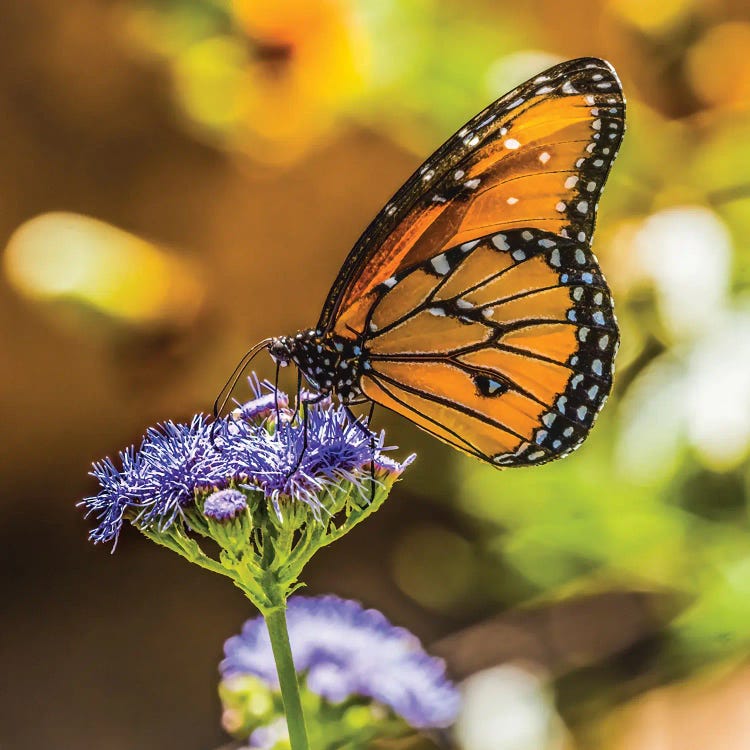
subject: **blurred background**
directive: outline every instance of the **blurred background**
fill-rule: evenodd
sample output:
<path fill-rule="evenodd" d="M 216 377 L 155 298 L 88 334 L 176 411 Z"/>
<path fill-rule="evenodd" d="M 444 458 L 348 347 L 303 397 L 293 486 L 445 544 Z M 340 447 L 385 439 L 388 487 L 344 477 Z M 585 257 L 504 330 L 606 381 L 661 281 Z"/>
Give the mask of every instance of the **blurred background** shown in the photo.
<path fill-rule="evenodd" d="M 314 325 L 331 280 L 362 229 L 418 164 L 469 117 L 517 83 L 562 59 L 583 55 L 605 56 L 617 67 L 628 98 L 629 131 L 601 203 L 594 247 L 613 290 L 623 335 L 614 393 L 585 447 L 564 461 L 527 471 L 495 471 L 451 450 L 381 409 L 376 415 L 392 442 L 420 456 L 377 517 L 317 556 L 308 571 L 309 590 L 357 598 L 418 633 L 465 683 L 466 707 L 455 735 L 466 750 L 746 750 L 750 733 L 750 244 L 750 9 L 744 0 L 583 0 L 575 3 L 472 0 L 77 0 L 5 0 L 0 5 L 0 300 L 2 450 L 0 454 L 1 659 L 0 744 L 3 750 L 86 747 L 207 750 L 224 742 L 215 687 L 222 644 L 252 612 L 238 591 L 125 529 L 115 556 L 86 542 L 88 525 L 73 504 L 95 490 L 89 462 L 137 441 L 148 424 L 206 409 L 239 357 L 254 341 Z M 271 376 L 270 361 L 257 360 L 260 375 Z"/>

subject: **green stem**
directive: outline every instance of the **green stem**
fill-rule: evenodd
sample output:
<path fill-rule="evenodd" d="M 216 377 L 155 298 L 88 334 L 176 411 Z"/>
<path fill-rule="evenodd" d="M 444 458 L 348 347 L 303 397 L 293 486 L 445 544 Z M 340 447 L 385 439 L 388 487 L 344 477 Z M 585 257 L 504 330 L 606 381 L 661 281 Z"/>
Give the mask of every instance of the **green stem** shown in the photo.
<path fill-rule="evenodd" d="M 285 607 L 278 607 L 265 612 L 265 617 L 277 669 L 291 746 L 291 750 L 308 750 L 309 746 L 300 696 L 297 676 L 293 661 L 285 614 Z"/>

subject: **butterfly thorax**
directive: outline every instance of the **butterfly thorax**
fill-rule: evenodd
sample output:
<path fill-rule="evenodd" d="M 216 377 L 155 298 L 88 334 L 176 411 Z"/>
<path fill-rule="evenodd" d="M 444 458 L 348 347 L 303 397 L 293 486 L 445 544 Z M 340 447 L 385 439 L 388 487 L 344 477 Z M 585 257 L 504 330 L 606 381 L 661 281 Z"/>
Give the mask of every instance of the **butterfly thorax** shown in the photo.
<path fill-rule="evenodd" d="M 362 347 L 357 341 L 312 329 L 298 333 L 294 337 L 284 336 L 272 339 L 269 348 L 269 352 L 274 360 L 282 367 L 292 363 L 297 366 L 311 386 L 322 393 L 335 394 L 345 403 L 361 397 L 360 379 L 364 370 L 369 369 L 369 363 Z"/>

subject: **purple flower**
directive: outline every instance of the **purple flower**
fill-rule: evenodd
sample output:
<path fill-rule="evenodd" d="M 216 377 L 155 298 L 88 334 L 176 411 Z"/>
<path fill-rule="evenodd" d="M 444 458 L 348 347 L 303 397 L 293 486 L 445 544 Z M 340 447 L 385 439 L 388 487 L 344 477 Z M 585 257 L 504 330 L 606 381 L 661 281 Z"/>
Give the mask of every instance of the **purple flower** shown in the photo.
<path fill-rule="evenodd" d="M 148 430 L 138 449 L 131 447 L 119 454 L 120 469 L 109 457 L 94 464 L 92 474 L 100 483 L 101 491 L 80 503 L 99 523 L 89 534 L 93 542 L 115 541 L 126 518 L 140 528 L 164 531 L 194 508 L 196 495 L 208 495 L 231 487 L 261 495 L 271 502 L 279 517 L 281 504 L 290 498 L 308 504 L 318 518 L 323 513 L 327 496 L 342 481 L 350 481 L 367 501 L 370 463 L 374 458 L 377 477 L 395 479 L 414 457 L 400 464 L 384 457 L 383 435 L 370 432 L 365 422 L 352 422 L 345 407 L 333 405 L 330 400 L 309 404 L 307 423 L 288 406 L 288 397 L 268 382 L 261 383 L 251 377 L 250 384 L 255 397 L 213 426 L 204 415 L 196 415 L 188 425 L 169 421 Z M 308 444 L 303 451 L 306 432 Z"/>
<path fill-rule="evenodd" d="M 247 497 L 241 492 L 234 489 L 226 489 L 217 491 L 210 495 L 204 502 L 203 512 L 205 516 L 216 521 L 226 521 L 234 519 L 240 512 L 247 508 Z"/>
<path fill-rule="evenodd" d="M 304 678 L 307 688 L 332 703 L 339 703 L 351 697 L 365 697 L 389 708 L 413 727 L 419 729 L 447 727 L 454 722 L 459 708 L 459 693 L 447 678 L 443 661 L 427 654 L 416 637 L 404 629 L 394 626 L 378 611 L 364 609 L 359 603 L 331 596 L 313 598 L 293 597 L 288 601 L 287 618 L 289 633 L 296 669 Z M 253 675 L 272 687 L 278 688 L 278 680 L 267 629 L 262 617 L 246 621 L 240 635 L 230 638 L 225 645 L 225 658 L 219 666 L 224 679 L 240 675 Z"/>

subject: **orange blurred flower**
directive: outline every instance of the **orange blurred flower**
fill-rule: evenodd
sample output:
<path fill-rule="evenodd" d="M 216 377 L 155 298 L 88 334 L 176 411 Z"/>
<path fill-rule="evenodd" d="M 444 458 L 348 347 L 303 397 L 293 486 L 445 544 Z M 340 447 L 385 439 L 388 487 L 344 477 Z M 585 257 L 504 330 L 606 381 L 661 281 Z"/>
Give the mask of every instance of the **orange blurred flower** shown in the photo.
<path fill-rule="evenodd" d="M 248 37 L 253 51 L 246 86 L 242 93 L 245 123 L 252 142 L 252 152 L 265 160 L 285 161 L 298 155 L 334 125 L 340 112 L 362 89 L 366 78 L 368 51 L 366 35 L 350 4 L 342 0 L 321 0 L 312 4 L 307 0 L 285 0 L 269 3 L 265 0 L 234 0 L 233 7 L 236 20 Z"/>
<path fill-rule="evenodd" d="M 192 39 L 171 56 L 179 99 L 190 119 L 206 133 L 217 135 L 221 141 L 262 161 L 273 163 L 287 163 L 296 159 L 331 132 L 341 114 L 364 88 L 368 69 L 368 42 L 363 25 L 355 14 L 353 4 L 343 0 L 323 0 L 313 3 L 303 0 L 282 0 L 270 3 L 263 0 L 232 0 L 224 27 Z"/>
<path fill-rule="evenodd" d="M 746 22 L 733 21 L 719 24 L 709 29 L 697 43 L 690 49 L 686 62 L 688 77 L 693 88 L 698 97 L 709 106 L 746 109 L 750 106 L 750 61 L 747 54 L 750 44 L 750 23 Z"/>

